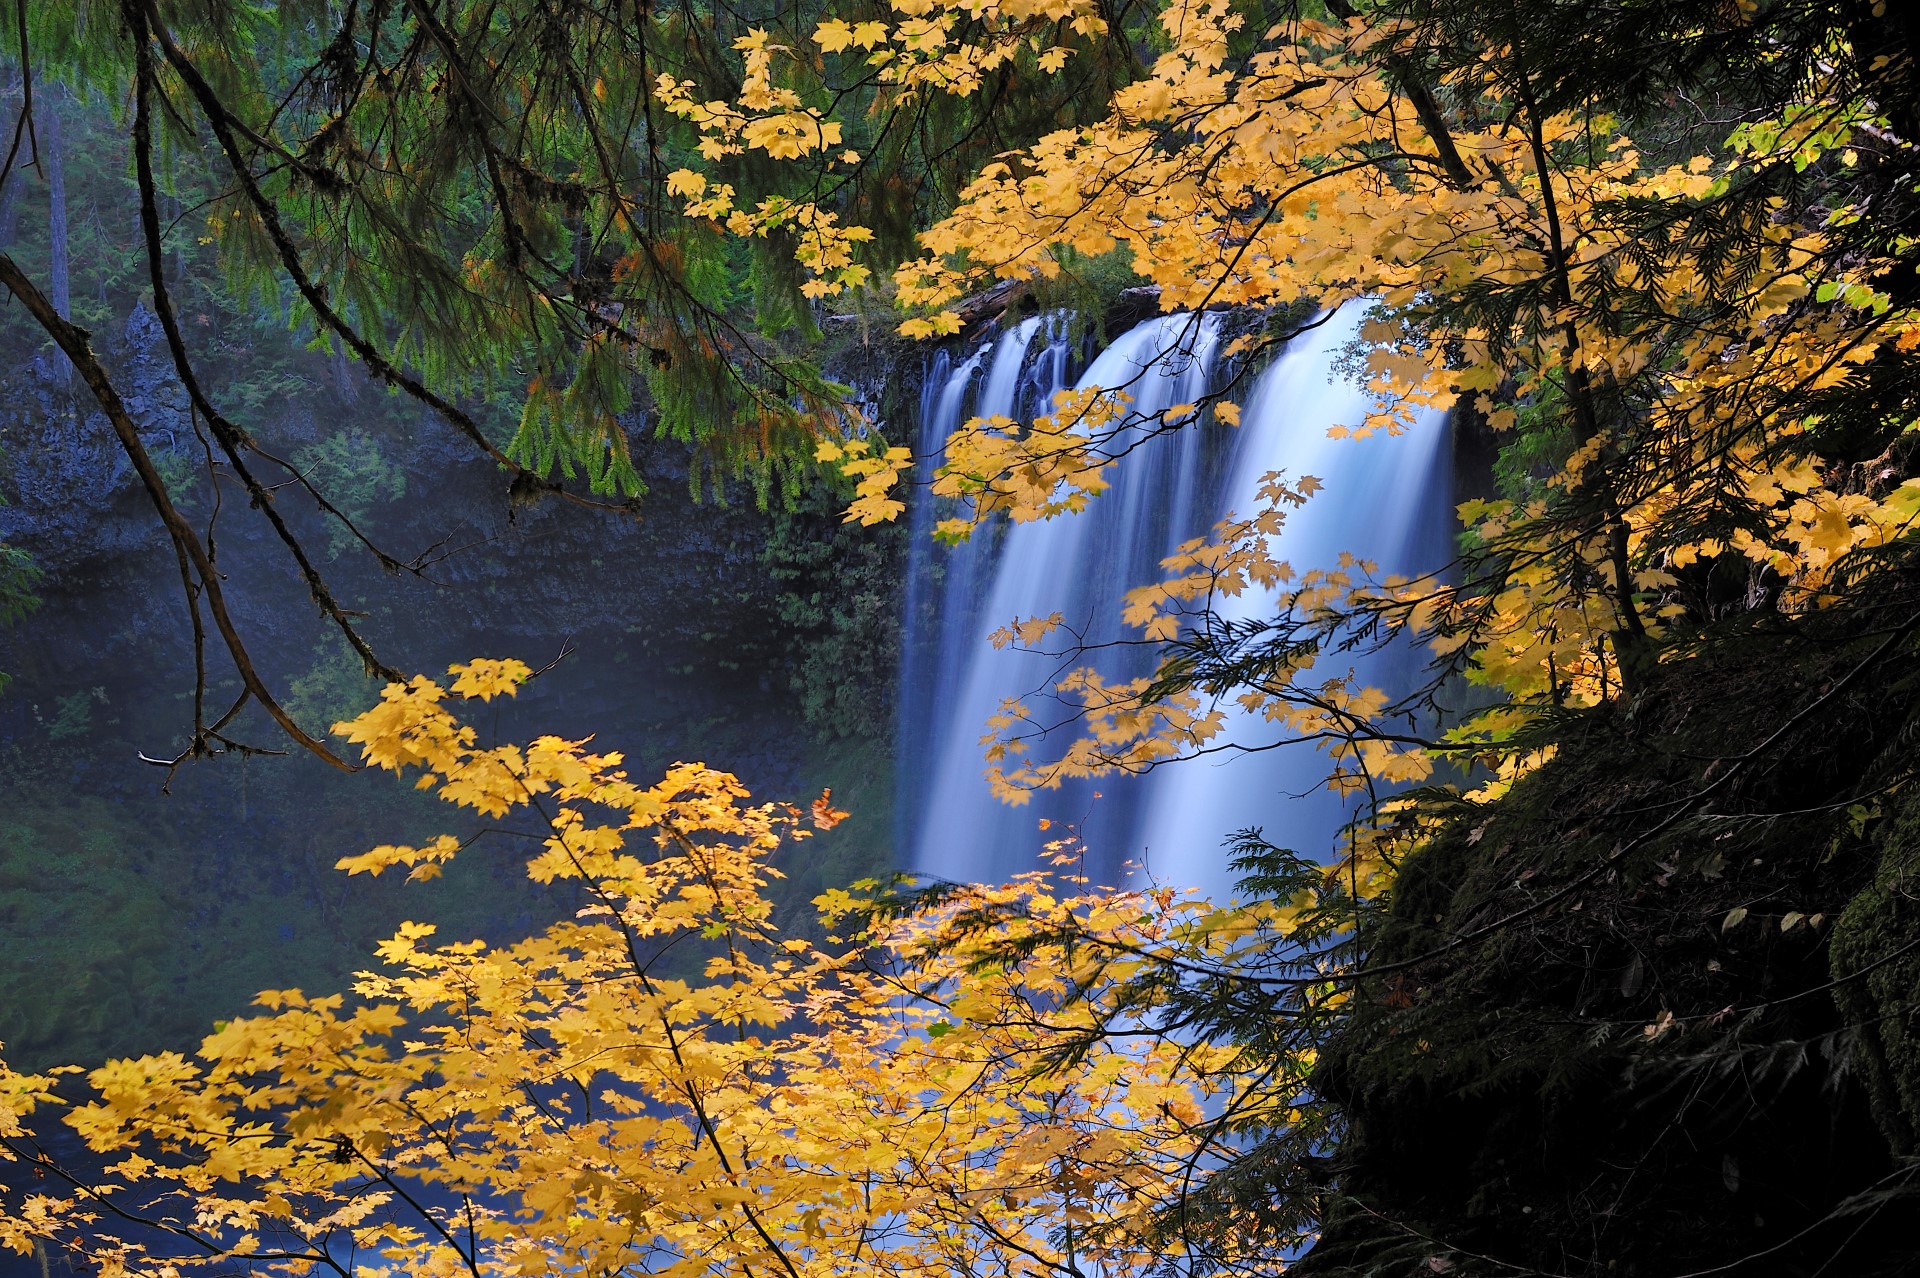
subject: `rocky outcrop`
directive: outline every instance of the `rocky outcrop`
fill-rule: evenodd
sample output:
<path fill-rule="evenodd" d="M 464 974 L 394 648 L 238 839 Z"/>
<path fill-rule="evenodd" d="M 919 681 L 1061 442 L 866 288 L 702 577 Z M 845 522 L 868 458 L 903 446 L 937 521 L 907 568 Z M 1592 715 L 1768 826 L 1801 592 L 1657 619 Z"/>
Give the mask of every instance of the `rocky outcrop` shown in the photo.
<path fill-rule="evenodd" d="M 1294 1273 L 1319 1278 L 1445 1273 L 1589 1276 L 1904 1274 L 1920 1269 L 1920 1247 L 1908 1228 L 1920 1166 L 1909 1159 L 1920 1097 L 1920 1058 L 1913 1029 L 1920 1012 L 1920 912 L 1913 907 L 1916 831 L 1910 743 L 1920 728 L 1920 580 L 1892 575 L 1869 608 L 1796 620 L 1761 616 L 1665 664 L 1634 705 L 1571 715 L 1542 736 L 1557 755 L 1495 802 L 1464 807 L 1402 870 L 1388 919 L 1368 941 L 1374 978 L 1360 982 L 1354 1015 L 1324 1053 L 1315 1086 L 1341 1108 L 1349 1127 L 1324 1185 L 1325 1237 Z"/>

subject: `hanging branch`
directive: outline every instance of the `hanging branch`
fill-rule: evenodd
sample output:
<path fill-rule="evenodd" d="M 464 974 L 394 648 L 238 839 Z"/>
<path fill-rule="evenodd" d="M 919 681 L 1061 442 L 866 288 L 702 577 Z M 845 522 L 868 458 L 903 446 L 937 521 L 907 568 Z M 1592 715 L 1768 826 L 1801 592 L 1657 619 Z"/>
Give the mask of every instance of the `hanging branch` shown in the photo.
<path fill-rule="evenodd" d="M 399 682 L 404 676 L 380 660 L 334 598 L 329 587 L 275 507 L 272 496 L 251 473 L 241 452 L 245 435 L 210 402 L 192 366 L 164 278 L 162 241 L 152 166 L 152 141 L 149 102 L 153 87 L 153 69 L 143 10 L 129 3 L 122 8 L 133 31 L 136 60 L 136 83 L 133 148 L 140 201 L 140 215 L 156 314 L 162 325 L 176 371 L 200 415 L 205 419 L 234 472 L 295 561 L 314 601 L 333 622 L 362 660 L 368 673 L 389 682 Z M 382 553 L 383 564 L 391 561 Z"/>
<path fill-rule="evenodd" d="M 59 315 L 39 288 L 24 274 L 10 256 L 0 252 L 0 282 L 25 305 L 35 320 L 55 341 L 85 381 L 132 464 L 178 554 L 191 565 L 190 599 L 204 594 L 207 606 L 248 696 L 258 702 L 288 736 L 307 751 L 344 772 L 358 771 L 299 725 L 279 703 L 256 670 L 250 654 L 227 609 L 220 576 L 215 570 L 206 546 L 176 508 L 116 388 L 90 347 L 90 334 Z M 196 738 L 188 751 L 205 750 L 207 729 L 196 723 Z M 221 724 L 233 718 L 231 710 Z"/>
<path fill-rule="evenodd" d="M 29 163 L 37 169 L 41 166 L 38 141 L 33 122 L 33 85 L 26 12 L 26 0 L 16 0 L 15 13 L 21 65 L 22 106 L 13 131 L 13 137 L 3 165 L 0 169 L 0 187 L 11 177 L 23 138 L 28 143 Z"/>
<path fill-rule="evenodd" d="M 630 504 L 604 502 L 567 491 L 562 485 L 518 463 L 488 439 L 472 416 L 394 364 L 328 300 L 324 287 L 310 276 L 273 200 L 262 190 L 239 143 L 236 121 L 217 92 L 170 36 L 150 0 L 143 6 L 165 61 L 181 76 L 207 120 L 235 178 L 271 239 L 284 272 L 319 321 L 336 334 L 381 381 L 429 407 L 466 436 L 484 455 L 512 474 L 514 487 L 556 494 L 571 503 L 602 510 L 626 511 Z"/>

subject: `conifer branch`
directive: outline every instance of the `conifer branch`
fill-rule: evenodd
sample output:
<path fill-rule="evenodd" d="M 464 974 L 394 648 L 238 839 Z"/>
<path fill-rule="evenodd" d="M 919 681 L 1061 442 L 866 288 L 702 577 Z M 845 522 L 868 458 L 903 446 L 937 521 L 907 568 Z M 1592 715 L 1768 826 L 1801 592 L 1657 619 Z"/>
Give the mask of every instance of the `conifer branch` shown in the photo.
<path fill-rule="evenodd" d="M 467 437 L 481 453 L 512 475 L 515 488 L 556 495 L 575 504 L 606 511 L 631 512 L 631 503 L 609 503 L 572 493 L 562 485 L 518 463 L 491 441 L 470 414 L 425 385 L 420 379 L 395 365 L 328 300 L 324 288 L 310 276 L 274 202 L 262 189 L 236 137 L 236 120 L 223 100 L 169 34 L 153 0 L 144 0 L 151 27 L 166 61 L 185 82 L 209 124 L 235 178 L 268 233 L 284 271 L 316 317 L 350 347 L 372 373 L 388 385 L 427 405 Z"/>
<path fill-rule="evenodd" d="M 163 244 L 156 202 L 157 192 L 152 165 L 152 138 L 149 105 L 154 86 L 150 44 L 147 38 L 145 10 L 132 0 L 122 7 L 135 39 L 136 85 L 132 140 L 146 260 L 156 316 L 160 319 L 175 369 L 192 402 L 209 427 L 232 469 L 295 562 L 312 598 L 360 657 L 368 674 L 389 683 L 403 680 L 401 673 L 380 659 L 333 597 L 332 591 L 276 508 L 273 497 L 253 475 L 241 451 L 248 437 L 214 406 L 201 385 L 180 330 L 164 274 Z M 322 508 L 341 519 L 388 567 L 398 564 L 371 544 L 346 517 L 321 498 Z M 298 477 L 309 492 L 315 492 L 303 475 Z"/>

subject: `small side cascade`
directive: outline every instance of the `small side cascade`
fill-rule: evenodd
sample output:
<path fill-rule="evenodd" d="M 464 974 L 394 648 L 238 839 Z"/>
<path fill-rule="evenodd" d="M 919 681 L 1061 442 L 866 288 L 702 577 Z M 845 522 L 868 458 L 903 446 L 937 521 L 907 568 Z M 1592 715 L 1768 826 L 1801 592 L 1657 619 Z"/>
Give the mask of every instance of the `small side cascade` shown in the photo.
<path fill-rule="evenodd" d="M 1100 882 L 1117 882 L 1127 866 L 1166 885 L 1199 887 L 1221 900 L 1232 892 L 1225 843 L 1240 829 L 1259 825 L 1275 841 L 1313 855 L 1330 855 L 1349 805 L 1320 786 L 1328 760 L 1309 747 L 1219 753 L 1160 767 L 1145 776 L 1069 782 L 1014 808 L 993 796 L 983 776 L 986 723 L 1009 699 L 1025 700 L 1041 720 L 1060 708 L 1046 696 L 1053 681 L 1072 666 L 1092 664 L 1108 680 L 1148 674 L 1152 655 L 1120 621 L 1124 592 L 1161 576 L 1160 560 L 1184 540 L 1205 534 L 1227 513 L 1251 513 L 1262 477 L 1272 470 L 1320 478 L 1324 490 L 1288 518 L 1277 552 L 1299 570 L 1336 567 L 1343 551 L 1375 561 L 1383 574 L 1432 572 L 1451 557 L 1450 460 L 1444 419 L 1425 415 L 1402 434 L 1333 440 L 1329 427 L 1359 424 L 1373 401 L 1337 373 L 1337 356 L 1356 336 L 1362 309 L 1354 305 L 1300 335 L 1256 381 L 1236 430 L 1203 418 L 1174 432 L 1153 431 L 1168 409 L 1202 399 L 1216 384 L 1222 315 L 1165 315 L 1139 323 L 1097 356 L 1076 384 L 1126 391 L 1136 439 L 1116 438 L 1110 488 L 1079 515 L 1019 524 L 992 521 L 957 547 L 932 543 L 937 501 L 915 503 L 902 695 L 901 846 L 908 869 L 959 881 L 998 881 L 1039 867 L 1041 844 L 1072 825 L 1098 862 L 1084 868 Z M 958 362 L 937 354 L 924 390 L 920 447 L 931 456 L 966 417 L 1001 414 L 1031 421 L 1066 383 L 1071 354 L 1058 320 L 1037 316 L 987 341 Z M 1321 667 L 1329 677 L 1353 668 L 1364 681 L 1391 689 L 1411 686 L 1421 660 L 1415 652 L 1393 649 L 1364 657 L 1328 654 Z M 1066 657 L 992 647 L 991 633 L 1013 621 L 1062 612 L 1065 630 L 1041 648 L 1063 649 L 1078 637 L 1090 651 Z M 1255 747 L 1273 742 L 1276 730 L 1230 705 L 1225 739 Z M 1273 601 L 1254 594 L 1215 602 L 1230 620 L 1255 616 Z M 1065 737 L 1035 743 L 1037 757 L 1066 745 Z"/>

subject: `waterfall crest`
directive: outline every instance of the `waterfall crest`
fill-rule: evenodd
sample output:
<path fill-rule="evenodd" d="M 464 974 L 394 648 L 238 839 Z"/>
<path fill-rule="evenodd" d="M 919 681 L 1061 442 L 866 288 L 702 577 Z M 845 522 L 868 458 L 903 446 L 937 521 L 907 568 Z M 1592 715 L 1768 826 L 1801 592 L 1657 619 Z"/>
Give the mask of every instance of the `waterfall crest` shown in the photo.
<path fill-rule="evenodd" d="M 993 798 L 983 777 L 982 734 L 1004 700 L 1041 694 L 1065 668 L 1044 654 L 993 649 L 988 635 L 1013 620 L 1061 611 L 1067 627 L 1091 644 L 1124 638 L 1119 615 L 1125 590 L 1158 578 L 1160 558 L 1231 511 L 1249 513 L 1262 475 L 1275 470 L 1321 478 L 1326 489 L 1289 518 L 1279 550 L 1298 569 L 1333 566 L 1343 549 L 1378 561 L 1383 572 L 1426 571 L 1446 561 L 1450 480 L 1444 421 L 1430 415 L 1401 436 L 1333 441 L 1329 426 L 1360 421 L 1371 398 L 1334 374 L 1334 358 L 1357 332 L 1359 308 L 1349 308 L 1294 341 L 1256 382 L 1236 430 L 1205 421 L 1139 441 L 1113 468 L 1110 488 L 1079 515 L 978 530 L 970 542 L 948 549 L 931 543 L 935 501 L 915 504 L 902 684 L 902 860 L 916 872 L 955 880 L 996 881 L 1038 867 L 1043 822 L 1077 828 L 1097 862 L 1086 867 L 1100 881 L 1117 882 L 1128 862 L 1157 881 L 1226 896 L 1231 886 L 1222 843 L 1241 827 L 1264 825 L 1270 838 L 1309 854 L 1326 852 L 1346 815 L 1339 799 L 1310 791 L 1324 771 L 1325 758 L 1301 746 L 1237 757 L 1227 753 L 1161 767 L 1143 777 L 1069 783 L 1016 809 Z M 1031 420 L 1064 384 L 1070 356 L 1056 320 L 1034 316 L 958 360 L 937 354 L 923 393 L 920 444 L 929 457 L 966 417 L 999 414 Z M 1213 389 L 1222 322 L 1218 314 L 1175 314 L 1146 320 L 1118 338 L 1092 361 L 1077 385 L 1127 388 L 1132 416 L 1142 424 Z M 1142 647 L 1120 646 L 1070 660 L 1117 679 L 1147 673 L 1150 657 Z M 1271 600 L 1247 596 L 1225 602 L 1232 617 L 1252 616 Z M 1225 736 L 1260 744 L 1260 726 L 1240 715 Z M 1368 659 L 1361 674 L 1376 681 L 1393 676 L 1395 657 Z"/>

